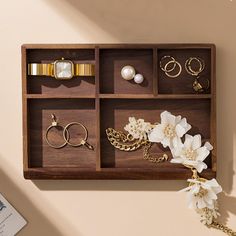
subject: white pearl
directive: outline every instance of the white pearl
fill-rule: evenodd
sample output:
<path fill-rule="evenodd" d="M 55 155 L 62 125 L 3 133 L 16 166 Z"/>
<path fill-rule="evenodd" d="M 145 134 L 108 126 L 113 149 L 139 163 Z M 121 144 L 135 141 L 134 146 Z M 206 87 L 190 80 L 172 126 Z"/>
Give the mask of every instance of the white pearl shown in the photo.
<path fill-rule="evenodd" d="M 121 75 L 123 79 L 127 80 L 131 80 L 133 79 L 135 75 L 135 71 L 134 67 L 127 65 L 129 66 L 124 66 L 121 71 Z"/>
<path fill-rule="evenodd" d="M 134 78 L 135 83 L 140 84 L 143 82 L 144 78 L 142 74 L 136 74 Z"/>

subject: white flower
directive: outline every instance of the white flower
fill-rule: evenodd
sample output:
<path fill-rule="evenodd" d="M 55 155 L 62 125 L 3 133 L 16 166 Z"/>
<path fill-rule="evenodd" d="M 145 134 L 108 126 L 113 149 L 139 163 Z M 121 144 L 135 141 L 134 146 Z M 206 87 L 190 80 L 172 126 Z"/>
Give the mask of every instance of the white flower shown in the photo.
<path fill-rule="evenodd" d="M 190 186 L 180 191 L 183 192 L 183 191 L 187 192 L 187 196 L 188 206 L 189 208 L 198 209 L 208 208 L 211 209 L 215 209 L 216 204 L 217 196 L 218 193 L 222 192 L 222 188 L 221 187 L 215 179 L 210 180 L 200 179 L 188 179 L 188 182 L 190 182 Z"/>
<path fill-rule="evenodd" d="M 161 113 L 161 123 L 157 125 L 156 126 L 149 134 L 148 137 L 150 142 L 160 142 L 164 147 L 168 147 L 172 148 L 173 144 L 173 142 L 178 140 L 179 139 L 190 129 L 191 129 L 191 125 L 188 124 L 186 118 L 181 119 L 181 116 L 175 116 L 170 113 L 171 112 L 165 111 Z"/>
<path fill-rule="evenodd" d="M 201 146 L 201 135 L 197 135 L 193 136 L 186 134 L 185 136 L 185 140 L 184 144 L 180 139 L 178 140 L 173 140 L 173 147 L 171 151 L 173 156 L 173 158 L 170 163 L 180 163 L 186 166 L 196 168 L 199 173 L 203 171 L 202 170 L 207 168 L 207 165 L 203 162 L 209 154 L 211 149 L 213 148 L 209 142 L 206 142 L 204 146 Z"/>
<path fill-rule="evenodd" d="M 142 139 L 147 140 L 147 133 L 149 133 L 153 126 L 149 122 L 145 122 L 144 119 L 139 119 L 137 120 L 133 117 L 129 117 L 129 122 L 124 128 L 134 139 L 138 139 L 140 140 Z"/>

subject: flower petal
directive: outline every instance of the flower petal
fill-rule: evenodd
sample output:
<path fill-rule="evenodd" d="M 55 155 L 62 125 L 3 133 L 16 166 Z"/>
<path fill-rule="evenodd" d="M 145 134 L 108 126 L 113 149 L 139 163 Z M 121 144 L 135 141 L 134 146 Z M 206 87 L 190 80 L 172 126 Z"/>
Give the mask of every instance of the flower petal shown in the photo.
<path fill-rule="evenodd" d="M 195 150 L 201 147 L 201 135 L 199 134 L 197 136 L 196 134 L 193 138 L 192 147 L 193 150 Z"/>
<path fill-rule="evenodd" d="M 198 173 L 200 173 L 204 170 L 202 169 L 207 169 L 207 165 L 203 162 L 198 162 L 197 165 L 194 166 L 197 170 Z"/>
<path fill-rule="evenodd" d="M 207 141 L 204 145 L 210 152 L 213 148 L 213 146 L 208 142 Z"/>
<path fill-rule="evenodd" d="M 166 137 L 163 137 L 165 138 L 161 140 L 161 144 L 165 147 L 163 148 L 170 147 L 170 139 Z"/>
<path fill-rule="evenodd" d="M 181 120 L 181 116 L 179 115 L 177 117 L 176 115 L 176 120 L 175 121 L 177 125 Z"/>
<path fill-rule="evenodd" d="M 175 128 L 176 133 L 178 137 L 182 137 L 186 132 L 185 128 L 183 127 L 179 124 L 177 124 Z"/>
<path fill-rule="evenodd" d="M 171 113 L 167 111 L 165 111 L 160 114 L 161 120 L 161 124 L 168 124 L 168 115 Z"/>
<path fill-rule="evenodd" d="M 184 146 L 186 149 L 190 149 L 192 145 L 193 140 L 193 136 L 186 134 L 185 137 Z"/>
<path fill-rule="evenodd" d="M 148 135 L 148 138 L 150 142 L 161 142 L 161 141 L 164 137 L 163 129 L 161 124 L 158 124 L 155 128 L 150 131 Z"/>
<path fill-rule="evenodd" d="M 193 187 L 189 186 L 183 189 L 178 191 L 179 193 L 184 192 L 190 191 L 189 190 Z"/>
<path fill-rule="evenodd" d="M 176 137 L 174 137 L 172 141 L 172 145 L 171 152 L 174 157 L 179 157 L 181 154 L 183 148 L 183 144 L 180 138 Z"/>
<path fill-rule="evenodd" d="M 207 206 L 204 200 L 202 199 L 204 198 L 199 198 L 197 202 L 197 207 L 200 209 L 207 207 Z"/>
<path fill-rule="evenodd" d="M 181 158 L 173 158 L 169 161 L 172 163 L 183 163 L 183 159 Z"/>
<path fill-rule="evenodd" d="M 196 160 L 199 161 L 204 161 L 206 158 L 210 153 L 210 152 L 207 148 L 203 146 L 203 147 L 198 148 L 196 151 L 197 152 L 197 156 Z"/>
<path fill-rule="evenodd" d="M 188 208 L 192 209 L 196 209 L 197 205 L 197 198 L 192 195 L 193 194 L 187 193 L 187 202 Z"/>
<path fill-rule="evenodd" d="M 176 117 L 170 113 L 166 115 L 167 121 L 167 123 L 172 125 L 175 126 L 176 125 L 175 121 Z"/>
<path fill-rule="evenodd" d="M 183 127 L 184 127 L 186 132 L 190 130 L 191 129 L 191 125 L 187 123 L 187 122 L 186 118 L 184 118 L 178 123 Z"/>
<path fill-rule="evenodd" d="M 217 196 L 212 190 L 208 190 L 208 195 L 207 193 L 208 198 L 215 200 L 217 200 L 218 197 Z"/>

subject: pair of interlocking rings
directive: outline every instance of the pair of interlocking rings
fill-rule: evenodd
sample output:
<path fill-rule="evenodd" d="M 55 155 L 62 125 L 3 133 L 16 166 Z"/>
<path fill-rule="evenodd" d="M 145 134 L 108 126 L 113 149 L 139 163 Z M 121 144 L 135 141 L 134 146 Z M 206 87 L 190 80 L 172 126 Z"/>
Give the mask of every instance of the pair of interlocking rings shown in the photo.
<path fill-rule="evenodd" d="M 191 57 L 187 59 L 185 63 L 185 69 L 187 73 L 195 77 L 193 84 L 194 85 L 192 85 L 195 92 L 203 92 L 209 89 L 210 83 L 209 79 L 206 80 L 207 82 L 205 89 L 199 81 L 200 77 L 200 73 L 205 69 L 205 64 L 204 60 L 198 57 Z M 180 63 L 173 57 L 168 55 L 164 56 L 163 56 L 160 61 L 160 66 L 161 70 L 165 72 L 166 75 L 170 78 L 176 78 L 180 75 L 182 71 L 182 67 Z M 195 70 L 192 65 L 193 61 L 194 62 L 198 64 L 198 66 Z M 167 62 L 163 65 L 165 60 L 167 60 Z M 173 74 L 174 70 L 177 73 Z M 176 69 L 177 67 L 177 71 Z"/>
<path fill-rule="evenodd" d="M 182 71 L 182 67 L 180 63 L 176 60 L 175 59 L 174 57 L 166 55 L 167 56 L 163 56 L 160 61 L 160 66 L 161 70 L 165 72 L 166 75 L 170 78 L 174 78 L 178 77 L 181 73 Z M 174 75 L 172 72 L 175 71 L 177 65 L 178 69 Z M 167 61 L 164 66 L 163 64 L 166 59 Z"/>
<path fill-rule="evenodd" d="M 45 139 L 48 145 L 53 148 L 58 149 L 62 148 L 68 144 L 69 145 L 73 147 L 75 147 L 86 146 L 88 149 L 93 150 L 93 146 L 88 143 L 87 140 L 88 136 L 88 132 L 85 126 L 82 124 L 78 122 L 72 122 L 68 124 L 64 127 L 58 123 L 58 122 L 55 115 L 53 114 L 51 114 L 52 121 L 51 125 L 47 128 L 45 136 Z M 57 127 L 63 129 L 63 139 L 66 141 L 63 143 L 58 145 L 54 145 L 49 139 L 49 134 L 52 129 Z M 74 143 L 70 142 L 71 137 L 70 136 L 69 128 L 74 125 L 81 126 L 84 131 L 84 137 L 81 139 L 80 139 L 78 143 Z"/>

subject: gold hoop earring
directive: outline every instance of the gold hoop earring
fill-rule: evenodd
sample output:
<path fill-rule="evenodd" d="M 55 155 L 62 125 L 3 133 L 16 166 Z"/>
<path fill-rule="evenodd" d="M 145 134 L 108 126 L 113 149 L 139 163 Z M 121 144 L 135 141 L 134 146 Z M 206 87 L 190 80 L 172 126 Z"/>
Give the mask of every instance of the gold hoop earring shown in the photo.
<path fill-rule="evenodd" d="M 92 145 L 90 145 L 87 141 L 88 136 L 88 132 L 85 126 L 82 124 L 78 122 L 72 122 L 68 124 L 67 124 L 64 129 L 63 132 L 63 136 L 66 141 L 67 139 L 67 144 L 74 147 L 85 146 L 89 149 L 92 150 L 94 149 Z M 82 127 L 85 133 L 84 137 L 83 137 L 79 143 L 72 144 L 74 143 L 69 142 L 70 138 L 69 128 L 74 125 L 76 125 Z"/>
<path fill-rule="evenodd" d="M 203 59 L 195 57 L 191 57 L 187 59 L 185 63 L 185 68 L 188 74 L 192 75 L 193 76 L 199 76 L 199 75 L 205 68 L 205 63 Z M 194 70 L 192 67 L 192 65 L 191 65 L 193 61 L 197 61 L 199 65 L 199 69 L 198 70 Z"/>
<path fill-rule="evenodd" d="M 52 121 L 51 125 L 47 128 L 45 136 L 45 139 L 48 145 L 53 148 L 55 149 L 59 149 L 64 147 L 67 143 L 68 141 L 69 135 L 68 131 L 65 131 L 65 135 L 63 135 L 63 137 L 65 141 L 63 144 L 59 145 L 55 145 L 51 143 L 48 137 L 48 136 L 50 132 L 50 130 L 51 130 L 56 127 L 61 127 L 63 130 L 63 134 L 64 132 L 64 127 L 58 124 L 58 122 L 55 115 L 53 114 L 51 114 Z"/>
<path fill-rule="evenodd" d="M 169 64 L 174 63 L 179 67 L 179 71 L 175 74 L 173 74 L 173 75 L 166 71 L 165 74 L 170 78 L 174 78 L 178 77 L 181 73 L 182 72 L 182 68 L 181 64 L 177 61 L 173 62 L 174 61 L 171 61 L 167 62 L 164 68 L 166 69 L 167 68 Z"/>
<path fill-rule="evenodd" d="M 163 56 L 160 61 L 160 66 L 161 70 L 165 72 L 166 76 L 170 78 L 174 78 L 178 77 L 181 73 L 182 72 L 182 68 L 181 64 L 177 61 L 176 61 L 174 57 L 167 55 L 165 56 Z M 176 69 L 176 68 L 177 65 L 179 69 L 177 73 L 176 74 L 172 74 L 170 73 Z M 166 59 L 169 59 L 169 61 L 167 61 L 165 65 L 163 65 L 163 61 Z M 171 65 L 174 65 L 169 68 L 167 68 Z"/>
<path fill-rule="evenodd" d="M 167 55 L 165 56 L 163 56 L 160 61 L 160 68 L 165 72 L 170 72 L 174 70 L 176 66 L 176 62 L 175 64 L 176 61 L 174 57 Z M 167 58 L 171 59 L 167 62 L 174 62 L 174 64 L 172 68 L 168 69 L 166 68 L 168 67 L 163 66 L 163 61 Z"/>

